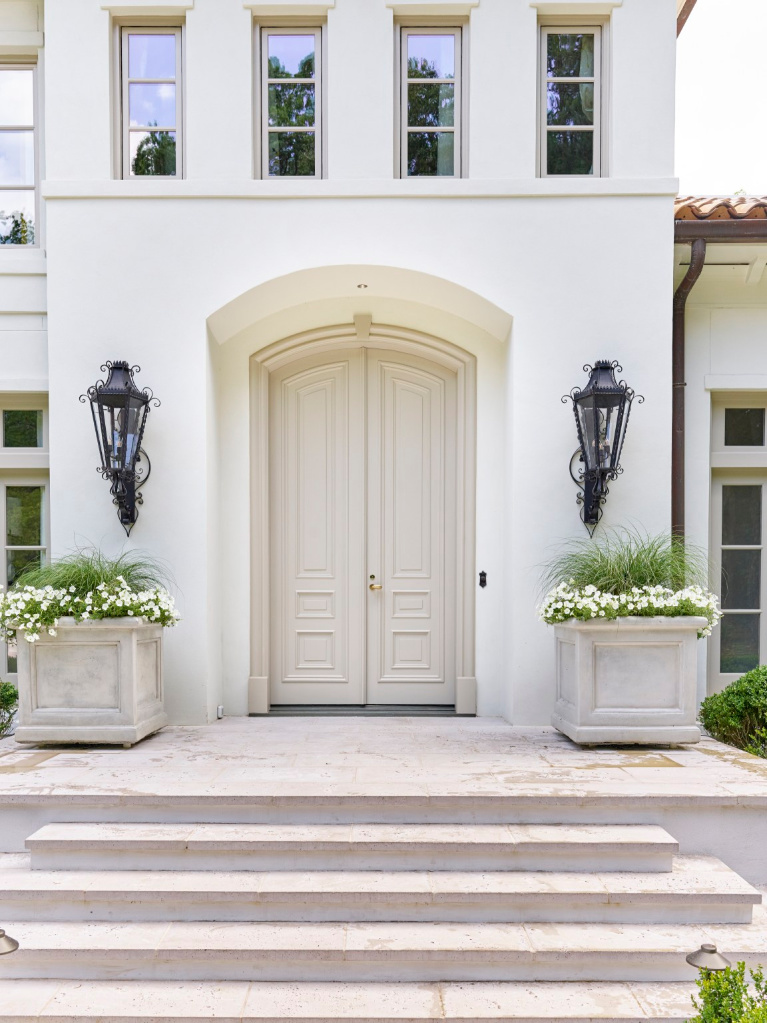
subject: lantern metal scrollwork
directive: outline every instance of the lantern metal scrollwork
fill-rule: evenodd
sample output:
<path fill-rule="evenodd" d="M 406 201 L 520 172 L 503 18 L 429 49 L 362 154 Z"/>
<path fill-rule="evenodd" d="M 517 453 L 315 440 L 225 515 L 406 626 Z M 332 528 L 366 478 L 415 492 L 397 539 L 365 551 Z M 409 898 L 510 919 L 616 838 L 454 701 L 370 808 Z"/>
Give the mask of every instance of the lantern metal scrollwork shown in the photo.
<path fill-rule="evenodd" d="M 148 479 L 151 471 L 151 463 L 141 446 L 147 418 L 151 404 L 159 406 L 160 402 L 149 388 L 139 389 L 134 380 L 134 374 L 140 372 L 140 366 L 130 366 L 126 360 L 106 361 L 101 367 L 102 373 L 108 373 L 106 381 L 100 379 L 79 398 L 81 402 L 90 401 L 92 416 L 102 462 L 97 471 L 110 482 L 113 502 L 117 507 L 119 520 L 128 536 L 138 517 L 138 506 L 143 504 L 143 497 L 140 491 Z"/>
<path fill-rule="evenodd" d="M 623 471 L 620 460 L 632 403 L 636 399 L 639 404 L 645 400 L 623 381 L 617 381 L 615 374 L 623 371 L 617 361 L 597 360 L 593 366 L 587 364 L 582 368 L 590 376 L 585 388 L 575 388 L 561 399 L 563 403 L 572 402 L 575 417 L 579 446 L 570 461 L 570 474 L 579 489 L 578 502 L 581 507 L 581 518 L 589 532 L 593 533 L 602 516 L 604 504 L 608 494 L 608 482 L 615 480 Z"/>

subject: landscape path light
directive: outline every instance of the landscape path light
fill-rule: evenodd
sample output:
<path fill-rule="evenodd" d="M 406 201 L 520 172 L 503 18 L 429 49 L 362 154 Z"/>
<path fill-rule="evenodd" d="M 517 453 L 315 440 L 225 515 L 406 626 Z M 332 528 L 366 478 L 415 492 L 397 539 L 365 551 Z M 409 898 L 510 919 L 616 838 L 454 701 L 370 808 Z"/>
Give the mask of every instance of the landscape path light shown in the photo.
<path fill-rule="evenodd" d="M 19 942 L 10 936 L 0 927 L 0 955 L 8 954 L 16 951 L 19 947 Z"/>
<path fill-rule="evenodd" d="M 100 379 L 79 398 L 81 402 L 89 401 L 99 448 L 101 463 L 97 470 L 110 482 L 113 502 L 117 507 L 118 517 L 128 536 L 138 517 L 138 506 L 144 502 L 139 489 L 148 481 L 151 470 L 151 463 L 141 446 L 147 417 L 152 403 L 157 407 L 161 404 L 149 388 L 139 389 L 134 380 L 134 374 L 140 372 L 140 366 L 130 366 L 126 360 L 107 361 L 101 368 L 102 372 L 108 374 L 106 381 Z"/>
<path fill-rule="evenodd" d="M 731 966 L 731 962 L 717 951 L 717 946 L 709 943 L 703 943 L 699 949 L 691 953 L 686 956 L 686 962 L 701 971 L 723 971 Z"/>
<path fill-rule="evenodd" d="M 581 506 L 581 517 L 586 527 L 592 535 L 602 515 L 602 508 L 608 493 L 608 483 L 616 479 L 622 471 L 620 460 L 632 403 L 636 399 L 639 404 L 645 400 L 623 381 L 617 381 L 615 374 L 623 369 L 616 360 L 597 360 L 593 366 L 587 364 L 582 368 L 590 376 L 585 388 L 575 388 L 561 399 L 563 403 L 572 402 L 575 417 L 579 446 L 570 461 L 570 474 L 580 491 L 577 501 Z"/>

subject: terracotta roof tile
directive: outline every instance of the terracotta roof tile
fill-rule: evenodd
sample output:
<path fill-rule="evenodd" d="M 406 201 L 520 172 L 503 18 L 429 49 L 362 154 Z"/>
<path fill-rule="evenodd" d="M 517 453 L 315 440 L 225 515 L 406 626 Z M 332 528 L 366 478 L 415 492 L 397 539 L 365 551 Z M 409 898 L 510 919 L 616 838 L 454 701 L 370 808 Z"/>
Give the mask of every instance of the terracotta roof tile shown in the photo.
<path fill-rule="evenodd" d="M 702 220 L 744 220 L 767 219 L 767 196 L 758 197 L 744 196 L 725 197 L 721 196 L 706 197 L 680 196 L 675 200 L 675 220 L 689 221 Z"/>

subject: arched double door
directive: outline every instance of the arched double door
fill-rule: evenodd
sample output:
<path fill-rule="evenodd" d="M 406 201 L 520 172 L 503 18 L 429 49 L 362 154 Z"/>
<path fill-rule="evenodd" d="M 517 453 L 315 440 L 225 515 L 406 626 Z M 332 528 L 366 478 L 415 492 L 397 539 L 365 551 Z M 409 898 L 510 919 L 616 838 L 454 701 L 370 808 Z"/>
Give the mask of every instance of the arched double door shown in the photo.
<path fill-rule="evenodd" d="M 324 351 L 290 361 L 269 372 L 270 695 L 272 704 L 454 704 L 456 697 L 456 608 L 461 514 L 458 430 L 460 397 L 455 368 L 411 352 L 358 345 Z"/>

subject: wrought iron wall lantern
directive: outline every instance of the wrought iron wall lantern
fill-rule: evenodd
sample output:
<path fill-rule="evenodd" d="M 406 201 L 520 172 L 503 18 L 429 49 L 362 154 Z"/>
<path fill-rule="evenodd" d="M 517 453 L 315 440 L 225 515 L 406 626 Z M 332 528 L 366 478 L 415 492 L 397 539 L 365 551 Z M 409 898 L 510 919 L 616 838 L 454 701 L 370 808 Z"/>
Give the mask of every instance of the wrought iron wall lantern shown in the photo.
<path fill-rule="evenodd" d="M 113 502 L 117 507 L 118 517 L 128 536 L 138 517 L 138 506 L 143 504 L 141 489 L 148 480 L 151 470 L 151 463 L 141 446 L 150 404 L 161 405 L 149 388 L 139 389 L 134 380 L 134 374 L 140 372 L 140 366 L 131 366 L 125 360 L 107 361 L 101 368 L 102 373 L 108 373 L 106 381 L 99 380 L 80 397 L 81 402 L 89 400 L 100 453 L 101 463 L 97 471 L 110 482 Z"/>
<path fill-rule="evenodd" d="M 604 504 L 608 494 L 608 482 L 615 480 L 622 471 L 620 460 L 632 402 L 642 403 L 645 399 L 638 395 L 623 381 L 616 381 L 615 373 L 623 370 L 617 361 L 599 360 L 592 366 L 587 364 L 582 369 L 591 376 L 583 389 L 575 388 L 561 399 L 563 403 L 572 402 L 576 423 L 579 445 L 570 462 L 570 474 L 579 489 L 577 501 L 580 506 L 581 518 L 589 532 L 593 533 L 602 516 Z"/>

